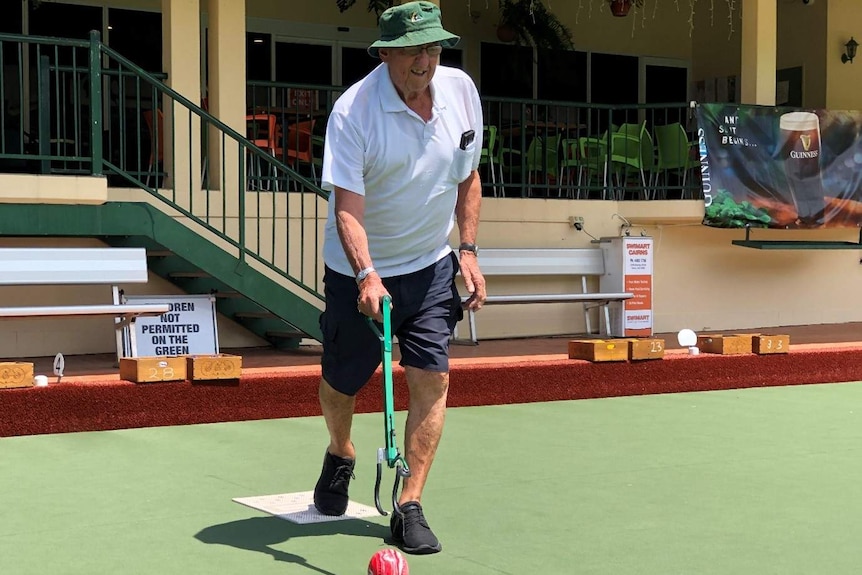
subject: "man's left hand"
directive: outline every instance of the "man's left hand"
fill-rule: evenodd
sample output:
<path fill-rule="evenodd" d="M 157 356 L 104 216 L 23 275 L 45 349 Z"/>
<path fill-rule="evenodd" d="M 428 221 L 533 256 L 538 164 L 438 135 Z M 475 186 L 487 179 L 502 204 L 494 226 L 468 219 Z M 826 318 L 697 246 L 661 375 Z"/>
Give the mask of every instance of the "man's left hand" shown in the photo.
<path fill-rule="evenodd" d="M 462 252 L 460 259 L 460 272 L 464 280 L 466 288 L 470 296 L 462 306 L 466 309 L 475 311 L 480 310 L 486 299 L 486 290 L 485 281 L 478 264 L 478 260 L 475 254 L 467 252 Z"/>

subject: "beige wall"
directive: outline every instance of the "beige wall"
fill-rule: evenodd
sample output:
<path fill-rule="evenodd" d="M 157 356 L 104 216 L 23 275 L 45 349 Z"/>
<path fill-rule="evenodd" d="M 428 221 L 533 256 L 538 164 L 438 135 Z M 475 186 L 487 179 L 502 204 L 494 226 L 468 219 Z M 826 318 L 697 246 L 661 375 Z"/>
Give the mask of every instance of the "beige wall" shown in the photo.
<path fill-rule="evenodd" d="M 803 66 L 803 106 L 814 108 L 826 107 L 826 92 L 827 66 L 823 63 L 827 53 L 827 14 L 829 2 L 815 2 L 811 4 L 804 4 L 800 1 L 785 4 L 779 3 L 778 18 L 778 42 L 777 69 L 782 69 Z"/>
<path fill-rule="evenodd" d="M 862 10 L 857 2 L 849 0 L 829 0 L 825 46 L 826 104 L 828 108 L 838 110 L 846 109 L 853 110 L 862 110 L 862 93 L 859 88 L 862 84 L 862 57 L 857 57 L 853 63 L 842 63 L 841 56 L 844 52 L 844 44 L 853 36 L 862 45 Z"/>
<path fill-rule="evenodd" d="M 845 0 L 834 0 L 805 4 L 800 0 L 792 2 L 778 2 L 777 17 L 777 45 L 776 70 L 799 66 L 803 66 L 803 106 L 808 107 L 828 107 L 826 94 L 827 88 L 827 38 L 833 33 L 828 33 L 827 14 L 831 15 Z M 732 18 L 725 2 L 715 1 L 715 15 L 711 23 L 708 11 L 698 10 L 695 20 L 695 32 L 692 39 L 692 76 L 694 80 L 730 76 L 740 76 L 742 56 L 742 34 L 741 3 L 736 3 L 737 8 Z M 836 60 L 840 66 L 840 53 L 836 53 Z M 731 20 L 734 26 L 732 32 L 730 26 Z"/>
<path fill-rule="evenodd" d="M 655 202 L 628 202 L 492 199 L 484 201 L 479 238 L 482 247 L 594 247 L 590 237 L 619 236 L 621 220 L 614 214 L 622 215 L 633 224 L 632 233 L 655 237 L 654 286 L 654 330 L 662 333 L 687 328 L 698 330 L 728 330 L 806 324 L 835 323 L 862 320 L 862 310 L 848 294 L 854 293 L 862 275 L 856 250 L 806 250 L 796 251 L 758 250 L 731 245 L 731 241 L 745 238 L 743 230 L 720 230 L 700 225 L 704 209 L 701 201 Z M 484 338 L 520 335 L 563 334 L 584 331 L 583 308 L 578 304 L 536 304 L 527 306 L 487 306 L 477 317 L 479 335 Z M 489 293 L 562 291 L 577 288 L 573 283 L 538 277 L 534 282 L 488 278 Z M 859 232 L 852 230 L 805 232 L 765 230 L 752 232 L 755 239 L 807 239 L 857 241 Z M 578 232 L 569 225 L 568 217 L 576 214 L 585 218 L 585 232 Z"/>

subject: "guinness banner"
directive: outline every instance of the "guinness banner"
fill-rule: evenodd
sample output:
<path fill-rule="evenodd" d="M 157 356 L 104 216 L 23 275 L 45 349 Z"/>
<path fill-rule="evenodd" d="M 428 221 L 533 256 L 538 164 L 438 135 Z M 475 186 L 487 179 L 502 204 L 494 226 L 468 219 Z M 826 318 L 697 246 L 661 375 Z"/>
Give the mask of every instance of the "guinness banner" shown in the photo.
<path fill-rule="evenodd" d="M 859 227 L 862 223 L 862 112 L 794 109 L 723 104 L 700 104 L 697 109 L 699 153 L 705 202 L 704 225 L 727 228 L 752 227 L 789 229 L 831 227 Z"/>

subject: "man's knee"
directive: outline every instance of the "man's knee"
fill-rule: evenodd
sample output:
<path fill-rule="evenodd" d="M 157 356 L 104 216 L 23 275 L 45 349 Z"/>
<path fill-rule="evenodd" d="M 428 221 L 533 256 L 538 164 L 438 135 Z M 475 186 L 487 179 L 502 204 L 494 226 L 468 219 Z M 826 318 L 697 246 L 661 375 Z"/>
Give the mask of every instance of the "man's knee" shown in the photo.
<path fill-rule="evenodd" d="M 431 399 L 436 399 L 441 397 L 445 397 L 448 391 L 449 379 L 449 373 L 426 370 L 408 366 L 405 366 L 405 374 L 411 397 L 421 397 Z"/>
<path fill-rule="evenodd" d="M 326 402 L 332 404 L 346 404 L 351 403 L 355 400 L 355 395 L 346 394 L 333 387 L 325 378 L 321 378 L 319 388 L 319 397 L 322 402 Z"/>

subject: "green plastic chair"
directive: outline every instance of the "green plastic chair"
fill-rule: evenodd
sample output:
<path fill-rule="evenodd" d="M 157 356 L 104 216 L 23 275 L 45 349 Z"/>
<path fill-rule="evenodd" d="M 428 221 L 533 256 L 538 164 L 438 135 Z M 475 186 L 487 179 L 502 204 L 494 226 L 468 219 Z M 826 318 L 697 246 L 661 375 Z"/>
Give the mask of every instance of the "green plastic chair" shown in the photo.
<path fill-rule="evenodd" d="M 322 175 L 323 156 L 325 144 L 325 137 L 321 135 L 311 135 L 312 164 L 316 169 L 316 173 Z M 320 184 L 319 177 L 317 183 Z"/>
<path fill-rule="evenodd" d="M 558 193 L 558 197 L 562 197 L 562 192 L 564 183 L 566 187 L 566 194 L 568 198 L 580 199 L 580 191 L 581 167 L 579 157 L 578 139 L 567 138 L 562 140 L 561 144 L 560 163 L 560 172 L 558 180 L 560 187 Z M 572 172 L 577 173 L 576 188 L 572 190 Z"/>
<path fill-rule="evenodd" d="M 498 127 L 491 125 L 489 126 L 484 126 L 483 145 L 479 165 L 487 165 L 489 171 L 492 184 L 493 196 L 498 198 L 498 179 L 501 188 L 503 181 L 502 163 L 503 163 L 501 143 L 498 137 Z"/>
<path fill-rule="evenodd" d="M 657 177 L 663 174 L 665 183 L 667 185 L 669 172 L 675 171 L 677 176 L 681 180 L 682 190 L 681 198 L 685 200 L 686 192 L 685 185 L 687 173 L 691 170 L 699 166 L 698 159 L 690 154 L 691 148 L 694 144 L 689 142 L 687 134 L 679 122 L 666 125 L 654 127 L 658 152 L 656 167 Z"/>
<path fill-rule="evenodd" d="M 650 134 L 645 125 L 641 132 L 641 161 L 642 165 L 641 170 L 646 184 L 645 194 L 648 199 L 657 199 L 657 163 L 656 148 L 653 137 Z"/>
<path fill-rule="evenodd" d="M 578 138 L 579 182 L 579 186 L 587 186 L 586 194 L 588 198 L 590 189 L 600 186 L 602 199 L 607 199 L 607 174 L 608 148 L 607 133 L 599 138 L 586 136 Z"/>
<path fill-rule="evenodd" d="M 560 170 L 559 155 L 559 148 L 562 137 L 558 134 L 545 137 L 537 136 L 532 139 L 528 148 L 526 158 L 526 165 L 530 184 L 533 182 L 533 175 L 537 175 L 546 184 L 550 184 L 551 178 L 556 182 Z"/>
<path fill-rule="evenodd" d="M 623 199 L 629 178 L 633 176 L 638 177 L 643 199 L 650 199 L 653 180 L 653 175 L 656 171 L 655 154 L 652 139 L 644 124 L 636 135 L 621 130 L 611 135 L 610 158 L 612 172 L 616 180 L 617 199 Z"/>
<path fill-rule="evenodd" d="M 646 121 L 638 123 L 624 123 L 618 126 L 613 132 L 626 134 L 638 137 L 645 128 Z"/>

